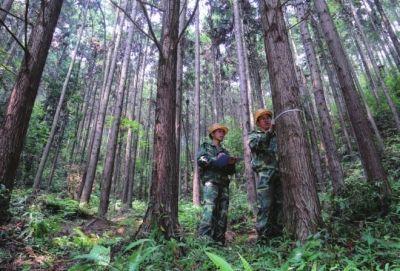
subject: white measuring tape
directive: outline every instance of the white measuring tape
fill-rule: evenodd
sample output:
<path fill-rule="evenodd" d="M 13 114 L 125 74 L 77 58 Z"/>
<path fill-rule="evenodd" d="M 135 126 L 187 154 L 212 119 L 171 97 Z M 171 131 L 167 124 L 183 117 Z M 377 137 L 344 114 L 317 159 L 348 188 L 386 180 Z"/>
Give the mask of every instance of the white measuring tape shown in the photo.
<path fill-rule="evenodd" d="M 283 115 L 290 112 L 304 112 L 301 110 L 296 108 L 294 109 L 289 109 L 284 111 L 279 114 L 273 119 L 272 120 L 272 124 L 275 124 L 278 119 Z"/>

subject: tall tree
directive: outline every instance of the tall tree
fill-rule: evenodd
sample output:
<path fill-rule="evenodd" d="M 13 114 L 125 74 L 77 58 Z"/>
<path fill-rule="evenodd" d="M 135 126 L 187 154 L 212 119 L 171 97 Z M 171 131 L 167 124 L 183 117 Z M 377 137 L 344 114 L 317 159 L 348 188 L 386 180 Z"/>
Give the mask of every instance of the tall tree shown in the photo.
<path fill-rule="evenodd" d="M 302 42 L 305 50 L 308 65 L 310 70 L 314 96 L 321 127 L 323 139 L 326 151 L 329 171 L 332 178 L 332 184 L 333 190 L 336 195 L 340 193 L 344 185 L 344 180 L 343 173 L 337 152 L 337 148 L 333 132 L 332 123 L 326 102 L 320 70 L 316 54 L 314 47 L 305 17 L 307 10 L 307 6 L 300 0 L 297 3 L 297 15 L 300 22 L 300 30 Z"/>
<path fill-rule="evenodd" d="M 380 160 L 380 156 L 375 144 L 373 135 L 368 123 L 366 109 L 361 100 L 353 81 L 351 67 L 346 55 L 326 4 L 325 0 L 315 0 L 315 5 L 329 50 L 335 65 L 337 75 L 342 91 L 351 122 L 354 129 L 359 151 L 368 180 L 372 182 L 380 183 L 380 193 L 382 201 L 382 208 L 387 209 L 387 200 L 391 193 L 391 191 L 385 171 Z"/>
<path fill-rule="evenodd" d="M 176 154 L 175 130 L 176 106 L 176 83 L 177 47 L 179 40 L 179 24 L 180 0 L 172 0 L 168 1 L 163 1 L 163 8 L 161 42 L 159 42 L 153 37 L 159 51 L 158 69 L 157 78 L 157 90 L 155 118 L 152 181 L 150 189 L 150 198 L 148 207 L 143 222 L 138 233 L 140 235 L 147 235 L 153 230 L 157 230 L 163 234 L 165 238 L 170 238 L 176 236 L 179 224 L 178 219 L 177 206 L 178 202 L 173 200 L 173 194 L 172 187 L 177 187 L 173 182 L 177 182 L 175 154 Z M 148 14 L 143 3 L 140 3 L 145 14 Z M 151 26 L 150 20 L 148 25 Z"/>
<path fill-rule="evenodd" d="M 265 49 L 266 53 L 272 93 L 272 99 L 277 118 L 276 127 L 278 144 L 279 166 L 283 188 L 283 206 L 286 229 L 300 240 L 305 240 L 308 235 L 316 231 L 321 220 L 320 207 L 316 187 L 316 178 L 312 170 L 310 155 L 301 114 L 298 112 L 299 102 L 299 89 L 294 65 L 280 0 L 266 0 L 260 2 L 260 11 L 264 35 Z"/>
<path fill-rule="evenodd" d="M 53 0 L 43 3 L 44 8 L 40 10 L 35 24 L 32 30 L 27 48 L 25 48 L 25 54 L 7 107 L 5 119 L 3 125 L 0 129 L 0 224 L 6 222 L 9 217 L 8 209 L 15 176 L 24 140 L 27 130 L 33 106 L 41 79 L 42 73 L 47 57 L 53 35 L 59 16 L 63 0 Z"/>
<path fill-rule="evenodd" d="M 242 128 L 244 151 L 245 175 L 246 180 L 247 184 L 247 195 L 248 201 L 253 210 L 255 210 L 256 200 L 256 193 L 255 180 L 251 164 L 251 151 L 248 142 L 248 135 L 250 131 L 250 116 L 248 96 L 248 79 L 250 79 L 246 76 L 245 53 L 243 43 L 243 36 L 241 24 L 241 20 L 239 7 L 238 0 L 233 0 L 234 16 L 234 23 L 236 44 L 237 52 L 239 75 L 240 86 L 241 100 L 241 112 Z"/>
<path fill-rule="evenodd" d="M 185 37 L 183 36 L 180 40 L 178 46 L 177 51 L 178 49 L 177 56 L 177 83 L 176 120 L 176 148 L 177 174 L 179 182 L 181 182 L 181 172 L 180 168 L 181 162 L 181 142 L 182 120 L 182 111 L 183 89 L 183 63 L 185 50 Z M 186 19 L 187 1 L 184 1 L 181 5 L 181 12 L 179 22 L 179 32 L 181 33 L 186 23 Z M 175 191 L 179 191 L 179 188 L 174 188 Z"/>
<path fill-rule="evenodd" d="M 194 153 L 196 156 L 199 150 L 200 142 L 200 27 L 199 8 L 195 15 L 195 89 L 194 108 L 195 112 L 194 127 Z M 200 206 L 200 181 L 199 170 L 196 159 L 194 159 L 193 185 L 193 202 L 196 206 Z"/>

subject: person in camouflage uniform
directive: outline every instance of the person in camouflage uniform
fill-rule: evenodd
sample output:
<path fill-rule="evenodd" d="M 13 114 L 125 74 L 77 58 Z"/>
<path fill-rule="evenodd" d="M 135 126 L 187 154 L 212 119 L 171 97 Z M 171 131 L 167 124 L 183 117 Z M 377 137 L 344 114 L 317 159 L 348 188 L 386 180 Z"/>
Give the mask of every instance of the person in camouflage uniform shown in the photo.
<path fill-rule="evenodd" d="M 281 227 L 278 223 L 278 217 L 282 210 L 282 188 L 279 176 L 278 162 L 277 157 L 277 142 L 275 133 L 273 129 L 272 120 L 272 111 L 265 109 L 258 109 L 254 115 L 254 120 L 257 125 L 256 129 L 249 133 L 249 146 L 251 150 L 251 158 L 252 167 L 258 176 L 257 189 L 257 208 L 258 208 L 256 224 L 256 228 L 259 238 L 262 239 L 274 236 L 281 233 Z"/>
<path fill-rule="evenodd" d="M 215 242 L 225 243 L 225 234 L 227 226 L 227 217 L 229 202 L 229 178 L 228 176 L 235 173 L 235 164 L 238 159 L 230 156 L 228 151 L 220 145 L 229 129 L 221 124 L 214 124 L 208 128 L 209 136 L 212 141 L 203 143 L 197 155 L 197 161 L 199 168 L 200 176 L 203 186 L 203 195 L 204 209 L 202 218 L 198 228 L 198 236 L 212 238 Z"/>

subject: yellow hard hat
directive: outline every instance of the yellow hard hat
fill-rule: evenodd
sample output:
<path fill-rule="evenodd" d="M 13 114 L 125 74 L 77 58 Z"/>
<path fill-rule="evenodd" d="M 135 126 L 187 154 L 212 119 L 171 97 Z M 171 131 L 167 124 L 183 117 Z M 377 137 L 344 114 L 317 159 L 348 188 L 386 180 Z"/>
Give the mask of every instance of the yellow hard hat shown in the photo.
<path fill-rule="evenodd" d="M 271 111 L 267 109 L 258 109 L 254 114 L 254 121 L 257 122 L 259 117 L 263 116 L 264 115 L 268 115 L 270 117 L 274 116 L 273 115 L 272 111 Z"/>
<path fill-rule="evenodd" d="M 211 125 L 208 129 L 208 134 L 210 135 L 215 131 L 218 129 L 222 129 L 225 133 L 226 134 L 228 133 L 229 129 L 225 126 L 218 123 L 215 123 Z"/>

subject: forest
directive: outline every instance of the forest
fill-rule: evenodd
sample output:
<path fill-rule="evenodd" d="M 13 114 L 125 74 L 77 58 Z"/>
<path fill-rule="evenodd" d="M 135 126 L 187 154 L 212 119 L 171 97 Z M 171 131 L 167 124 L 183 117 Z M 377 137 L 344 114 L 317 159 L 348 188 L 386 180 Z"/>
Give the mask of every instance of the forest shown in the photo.
<path fill-rule="evenodd" d="M 400 270 L 400 2 L 396 0 L 31 0 L 0 0 L 0 270 L 276 270 Z"/>

